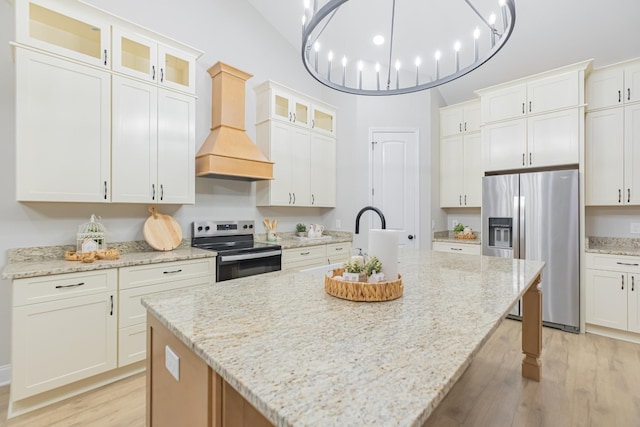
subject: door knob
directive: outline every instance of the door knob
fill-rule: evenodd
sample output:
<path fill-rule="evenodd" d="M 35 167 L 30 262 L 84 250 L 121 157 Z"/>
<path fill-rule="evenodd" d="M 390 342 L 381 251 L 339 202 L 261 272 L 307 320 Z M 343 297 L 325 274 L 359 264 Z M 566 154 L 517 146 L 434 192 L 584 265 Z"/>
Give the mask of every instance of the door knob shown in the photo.
<path fill-rule="evenodd" d="M 410 234 L 408 237 L 409 240 L 413 240 L 415 236 Z"/>

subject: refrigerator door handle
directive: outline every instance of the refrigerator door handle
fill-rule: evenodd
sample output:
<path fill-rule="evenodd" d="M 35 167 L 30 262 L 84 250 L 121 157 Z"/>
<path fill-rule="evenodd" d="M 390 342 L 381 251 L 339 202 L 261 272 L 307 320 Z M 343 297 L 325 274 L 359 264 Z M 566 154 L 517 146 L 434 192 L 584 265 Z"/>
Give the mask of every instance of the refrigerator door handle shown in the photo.
<path fill-rule="evenodd" d="M 520 256 L 520 247 L 518 242 L 519 234 L 519 211 L 520 201 L 518 196 L 514 196 L 513 205 L 512 231 L 511 240 L 512 238 L 512 248 L 513 258 L 516 259 L 522 258 Z"/>
<path fill-rule="evenodd" d="M 526 221 L 525 208 L 525 196 L 519 197 L 520 201 L 519 206 L 519 259 L 526 259 L 526 226 L 525 219 Z"/>

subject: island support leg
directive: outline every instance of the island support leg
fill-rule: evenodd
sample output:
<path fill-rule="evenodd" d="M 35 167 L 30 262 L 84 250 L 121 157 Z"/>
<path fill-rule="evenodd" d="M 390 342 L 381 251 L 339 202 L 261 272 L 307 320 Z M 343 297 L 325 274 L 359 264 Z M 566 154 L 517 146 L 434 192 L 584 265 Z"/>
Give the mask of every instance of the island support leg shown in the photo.
<path fill-rule="evenodd" d="M 540 358 L 542 347 L 542 291 L 538 288 L 540 281 L 540 276 L 538 276 L 527 290 L 523 297 L 522 337 L 522 350 L 524 354 L 524 358 L 522 364 L 522 376 L 536 381 L 540 381 L 541 373 L 541 363 Z"/>

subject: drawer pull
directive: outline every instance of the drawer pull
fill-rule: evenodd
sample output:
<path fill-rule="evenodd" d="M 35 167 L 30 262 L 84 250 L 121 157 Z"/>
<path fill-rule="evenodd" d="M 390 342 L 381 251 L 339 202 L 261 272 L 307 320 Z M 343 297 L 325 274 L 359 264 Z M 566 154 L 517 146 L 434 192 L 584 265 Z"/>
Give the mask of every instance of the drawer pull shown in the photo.
<path fill-rule="evenodd" d="M 341 247 L 333 249 L 336 251 L 340 251 L 344 249 L 343 247 Z"/>
<path fill-rule="evenodd" d="M 113 308 L 114 300 L 113 295 L 111 295 L 110 298 L 110 316 L 113 316 L 113 310 L 114 306 Z"/>
<path fill-rule="evenodd" d="M 179 270 L 168 271 L 164 271 L 163 274 L 172 274 L 182 272 L 182 269 L 177 269 Z"/>
<path fill-rule="evenodd" d="M 617 262 L 618 265 L 633 266 L 639 266 L 639 264 L 637 263 L 629 263 L 621 262 Z"/>
<path fill-rule="evenodd" d="M 621 275 L 621 290 L 624 290 L 624 275 Z"/>
<path fill-rule="evenodd" d="M 79 282 L 81 283 L 66 285 L 58 285 L 54 287 L 57 289 L 68 288 L 77 287 L 81 286 L 85 284 L 84 282 Z"/>
<path fill-rule="evenodd" d="M 301 252 L 300 255 L 308 255 L 311 253 L 309 252 Z"/>
<path fill-rule="evenodd" d="M 462 248 L 450 248 L 451 250 L 456 251 L 462 251 Z"/>

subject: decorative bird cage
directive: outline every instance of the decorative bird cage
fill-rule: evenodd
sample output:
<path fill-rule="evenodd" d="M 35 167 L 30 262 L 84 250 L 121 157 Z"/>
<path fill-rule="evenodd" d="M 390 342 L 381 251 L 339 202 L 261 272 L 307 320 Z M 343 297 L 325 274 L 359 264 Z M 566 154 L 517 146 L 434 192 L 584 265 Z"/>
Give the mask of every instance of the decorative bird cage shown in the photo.
<path fill-rule="evenodd" d="M 102 251 L 106 249 L 106 229 L 103 224 L 96 221 L 96 216 L 92 214 L 89 222 L 79 226 L 77 236 L 77 251 L 82 253 L 96 251 Z"/>

